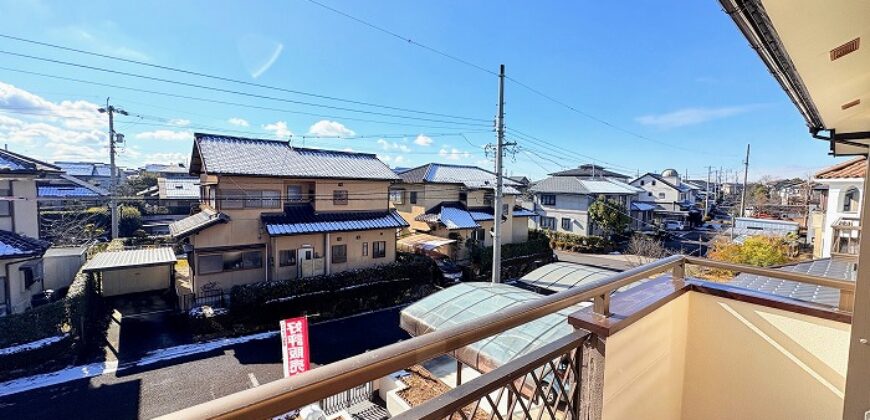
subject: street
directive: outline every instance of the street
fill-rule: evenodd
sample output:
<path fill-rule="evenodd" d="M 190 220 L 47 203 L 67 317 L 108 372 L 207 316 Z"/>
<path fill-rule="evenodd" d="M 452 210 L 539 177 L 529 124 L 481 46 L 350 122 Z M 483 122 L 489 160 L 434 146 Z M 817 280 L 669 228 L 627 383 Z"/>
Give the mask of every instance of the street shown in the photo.
<path fill-rule="evenodd" d="M 112 373 L 32 390 L 0 398 L 0 410 L 3 418 L 64 419 L 118 419 L 151 418 L 282 378 L 280 339 L 275 336 L 265 339 L 251 341 L 192 356 L 151 365 L 143 368 L 129 368 Z M 383 311 L 310 325 L 310 342 L 313 364 L 322 365 L 405 339 L 408 335 L 399 328 L 399 308 L 392 308 Z"/>

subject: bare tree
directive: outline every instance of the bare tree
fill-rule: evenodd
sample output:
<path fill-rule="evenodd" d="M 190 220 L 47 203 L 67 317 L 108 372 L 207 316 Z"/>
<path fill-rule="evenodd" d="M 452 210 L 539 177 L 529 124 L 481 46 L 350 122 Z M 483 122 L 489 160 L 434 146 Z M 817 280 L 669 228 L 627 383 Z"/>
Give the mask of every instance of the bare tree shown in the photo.
<path fill-rule="evenodd" d="M 97 214 L 88 212 L 70 211 L 66 212 L 59 212 L 50 216 L 45 216 L 41 218 L 41 237 L 50 240 L 56 245 L 78 245 L 86 243 L 100 236 L 105 234 L 105 229 L 97 223 Z"/>
<path fill-rule="evenodd" d="M 663 244 L 659 241 L 644 235 L 633 235 L 630 239 L 626 251 L 626 260 L 634 267 L 640 266 L 650 262 L 652 260 L 656 260 L 670 256 L 672 253 L 665 248 Z"/>

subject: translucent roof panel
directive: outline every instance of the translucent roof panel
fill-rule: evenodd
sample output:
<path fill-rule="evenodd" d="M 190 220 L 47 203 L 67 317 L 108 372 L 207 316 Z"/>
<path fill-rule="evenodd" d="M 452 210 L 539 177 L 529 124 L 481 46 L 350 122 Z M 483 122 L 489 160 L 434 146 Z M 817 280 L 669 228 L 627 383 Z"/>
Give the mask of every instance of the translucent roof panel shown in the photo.
<path fill-rule="evenodd" d="M 505 284 L 481 283 L 461 283 L 431 295 L 404 309 L 401 313 L 401 327 L 413 336 L 417 336 L 470 322 L 474 320 L 535 299 L 540 299 L 542 295 Z M 574 330 L 567 322 L 568 315 L 583 307 L 591 305 L 591 303 L 585 302 L 522 325 L 456 350 L 454 354 L 457 359 L 481 372 L 488 372 L 519 356 L 569 334 Z"/>
<path fill-rule="evenodd" d="M 581 284 L 598 281 L 614 275 L 616 271 L 572 263 L 564 262 L 557 262 L 545 265 L 527 274 L 516 281 L 518 286 L 530 289 L 540 293 L 548 294 L 557 292 L 580 286 Z"/>

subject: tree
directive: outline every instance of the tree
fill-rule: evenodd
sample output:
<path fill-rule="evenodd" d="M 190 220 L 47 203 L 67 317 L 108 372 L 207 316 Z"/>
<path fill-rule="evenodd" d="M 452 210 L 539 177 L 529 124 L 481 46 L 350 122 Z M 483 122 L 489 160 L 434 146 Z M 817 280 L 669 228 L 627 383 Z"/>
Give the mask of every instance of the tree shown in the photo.
<path fill-rule="evenodd" d="M 623 233 L 629 225 L 630 221 L 627 210 L 624 204 L 614 199 L 609 199 L 601 194 L 589 207 L 588 214 L 592 221 L 609 235 Z"/>
<path fill-rule="evenodd" d="M 119 235 L 122 237 L 134 236 L 136 231 L 142 227 L 142 216 L 140 211 L 138 208 L 130 206 L 120 206 L 119 211 L 120 216 L 119 219 Z"/>
<path fill-rule="evenodd" d="M 641 234 L 635 234 L 630 239 L 626 251 L 627 259 L 631 265 L 635 267 L 643 265 L 655 260 L 662 259 L 673 254 L 665 248 L 661 241 L 655 239 Z"/>
<path fill-rule="evenodd" d="M 123 184 L 119 185 L 119 194 L 125 196 L 135 196 L 138 192 L 157 185 L 157 178 L 155 174 L 149 173 L 141 173 L 140 176 L 128 178 Z"/>
<path fill-rule="evenodd" d="M 41 216 L 41 236 L 45 239 L 51 240 L 56 245 L 78 245 L 86 243 L 105 234 L 106 230 L 101 224 L 101 214 L 98 212 L 86 211 L 61 211 Z"/>
<path fill-rule="evenodd" d="M 790 261 L 790 248 L 787 240 L 779 237 L 760 235 L 747 237 L 742 243 L 733 242 L 725 238 L 720 238 L 714 241 L 712 249 L 708 252 L 707 257 L 714 260 L 763 267 L 782 264 Z"/>

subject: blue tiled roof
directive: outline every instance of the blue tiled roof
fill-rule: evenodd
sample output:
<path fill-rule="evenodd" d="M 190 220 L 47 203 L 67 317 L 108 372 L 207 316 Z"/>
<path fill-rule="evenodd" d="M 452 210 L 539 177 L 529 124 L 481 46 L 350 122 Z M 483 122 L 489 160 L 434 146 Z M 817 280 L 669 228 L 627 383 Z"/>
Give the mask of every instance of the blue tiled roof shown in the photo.
<path fill-rule="evenodd" d="M 26 156 L 11 152 L 7 150 L 0 149 L 0 172 L 6 172 L 26 174 L 34 174 L 42 172 L 57 172 L 59 168 L 55 166 Z"/>
<path fill-rule="evenodd" d="M 44 186 L 38 186 L 38 197 L 56 197 L 60 198 L 77 197 L 97 197 L 101 196 L 94 191 L 85 187 L 79 186 L 57 186 L 48 185 Z"/>
<path fill-rule="evenodd" d="M 296 234 L 370 230 L 378 229 L 401 228 L 409 226 L 407 222 L 394 210 L 375 212 L 349 212 L 315 213 L 311 205 L 299 205 L 295 206 L 288 206 L 283 214 L 275 215 L 261 215 L 261 220 L 270 236 L 292 235 Z"/>
<path fill-rule="evenodd" d="M 219 135 L 196 133 L 190 168 L 192 174 L 206 173 L 282 177 L 395 180 L 401 179 L 373 154 L 293 147 L 286 141 L 232 137 Z"/>
<path fill-rule="evenodd" d="M 494 212 L 492 208 L 470 208 L 468 211 L 474 221 L 490 221 L 494 220 Z"/>
<path fill-rule="evenodd" d="M 18 234 L 10 231 L 0 230 L 0 259 L 5 259 L 25 257 L 40 256 L 48 249 L 50 243 Z"/>
<path fill-rule="evenodd" d="M 480 228 L 480 226 L 469 212 L 463 208 L 448 206 L 442 206 L 439 217 L 441 222 L 449 229 L 473 229 Z"/>
<path fill-rule="evenodd" d="M 111 177 L 111 169 L 108 164 L 97 162 L 55 162 L 55 165 L 59 167 L 67 174 L 73 176 L 83 176 L 106 177 Z"/>
<path fill-rule="evenodd" d="M 513 213 L 513 217 L 534 217 L 538 215 L 534 212 L 530 210 L 520 207 L 515 207 Z"/>

